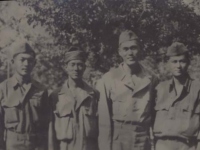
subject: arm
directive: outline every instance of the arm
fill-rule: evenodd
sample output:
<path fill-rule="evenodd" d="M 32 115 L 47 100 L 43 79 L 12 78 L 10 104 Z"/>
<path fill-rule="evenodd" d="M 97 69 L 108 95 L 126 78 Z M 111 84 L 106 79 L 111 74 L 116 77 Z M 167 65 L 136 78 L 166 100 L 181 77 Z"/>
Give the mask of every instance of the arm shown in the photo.
<path fill-rule="evenodd" d="M 196 150 L 200 150 L 200 126 L 199 129 L 197 137 L 197 146 Z M 199 101 L 197 108 L 196 109 L 196 110 L 200 110 L 200 97 L 199 98 L 198 102 Z M 200 113 L 199 115 L 199 123 L 200 121 Z M 199 96 L 200 96 L 200 92 L 199 91 Z"/>
<path fill-rule="evenodd" d="M 50 118 L 48 134 L 48 150 L 59 150 L 59 144 L 57 139 L 56 138 L 56 133 L 54 125 L 55 121 L 55 119 L 53 111 L 53 106 L 54 106 L 53 102 L 54 98 L 53 99 L 53 94 L 51 94 L 49 98 L 50 108 L 51 112 L 50 113 Z"/>
<path fill-rule="evenodd" d="M 1 92 L 0 95 L 0 150 L 5 150 L 5 146 L 4 133 L 4 116 L 3 109 L 1 105 L 2 96 L 2 92 L 0 91 Z"/>
<path fill-rule="evenodd" d="M 46 150 L 48 146 L 48 129 L 50 118 L 50 106 L 49 101 L 48 94 L 47 90 L 45 90 L 42 96 L 41 105 L 41 123 L 40 121 L 41 126 L 40 133 L 43 139 L 42 141 L 44 142 L 42 144 L 45 148 Z"/>
<path fill-rule="evenodd" d="M 155 77 L 153 77 L 151 85 L 150 94 L 150 101 L 152 102 L 151 104 L 151 108 L 152 112 L 151 110 L 152 120 L 151 118 L 152 122 L 151 120 L 150 134 L 151 150 L 154 150 L 155 148 L 155 140 L 153 131 L 153 127 L 155 119 L 156 113 L 154 107 L 155 107 L 156 99 L 156 92 L 157 94 L 156 86 L 158 85 L 159 81 L 159 79 Z"/>
<path fill-rule="evenodd" d="M 100 93 L 98 106 L 98 110 L 99 120 L 98 119 L 99 127 L 99 136 L 98 138 L 99 150 L 111 150 L 111 121 L 109 107 L 108 101 L 109 99 L 108 95 L 108 91 L 105 85 L 103 80 L 100 80 L 97 84 L 97 89 Z"/>

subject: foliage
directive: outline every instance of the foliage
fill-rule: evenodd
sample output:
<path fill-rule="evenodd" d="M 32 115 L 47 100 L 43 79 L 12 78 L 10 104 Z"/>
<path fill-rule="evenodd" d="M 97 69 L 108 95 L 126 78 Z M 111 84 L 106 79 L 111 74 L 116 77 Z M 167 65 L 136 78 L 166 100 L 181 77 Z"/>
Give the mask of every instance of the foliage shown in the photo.
<path fill-rule="evenodd" d="M 95 83 L 96 79 L 111 68 L 117 66 L 120 61 L 121 61 L 117 53 L 118 45 L 118 39 L 120 32 L 126 29 L 132 30 L 140 37 L 141 47 L 144 58 L 143 62 L 148 69 L 165 78 L 166 69 L 162 66 L 164 66 L 162 54 L 173 41 L 179 41 L 185 43 L 188 47 L 192 55 L 200 54 L 199 49 L 200 17 L 194 12 L 193 8 L 188 6 L 180 0 L 175 1 L 171 0 L 88 0 L 42 0 L 44 1 L 37 0 L 33 1 L 29 0 L 23 0 L 23 5 L 34 10 L 34 13 L 27 13 L 26 19 L 28 24 L 34 29 L 40 26 L 44 27 L 52 40 L 48 40 L 48 36 L 36 35 L 35 47 L 40 55 L 38 58 L 39 62 L 33 74 L 49 87 L 59 85 L 64 80 L 63 72 L 60 68 L 60 61 L 63 51 L 65 51 L 72 45 L 77 45 L 84 49 L 88 54 L 88 69 L 86 70 L 85 77 L 91 84 Z M 197 61 L 198 56 L 195 57 L 195 62 Z M 159 61 L 161 65 L 157 65 Z"/>

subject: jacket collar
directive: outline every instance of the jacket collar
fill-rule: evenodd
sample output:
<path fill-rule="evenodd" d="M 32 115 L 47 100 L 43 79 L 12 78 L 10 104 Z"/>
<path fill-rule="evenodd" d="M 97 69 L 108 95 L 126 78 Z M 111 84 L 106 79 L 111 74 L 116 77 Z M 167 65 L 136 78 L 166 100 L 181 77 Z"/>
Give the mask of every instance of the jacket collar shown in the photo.
<path fill-rule="evenodd" d="M 175 95 L 174 91 L 175 87 L 174 79 L 172 78 L 167 82 L 166 83 L 166 91 L 168 96 L 166 100 L 165 99 L 166 105 L 166 106 L 169 110 L 169 107 L 173 106 L 178 100 L 187 95 L 190 91 L 190 89 L 192 82 L 193 79 L 188 75 L 188 77 L 185 83 L 182 87 L 181 92 L 176 95 Z"/>
<path fill-rule="evenodd" d="M 26 88 L 23 94 L 21 93 L 20 88 L 21 85 L 20 84 L 16 78 L 14 74 L 12 77 L 7 80 L 6 91 L 4 106 L 5 105 L 9 107 L 12 107 L 17 106 L 21 103 L 23 104 L 24 101 L 28 93 L 32 89 L 37 89 L 42 87 L 38 87 L 38 85 L 35 80 L 31 80 L 26 86 L 25 88 Z M 36 88 L 31 88 L 34 87 Z"/>
<path fill-rule="evenodd" d="M 76 99 L 75 110 L 77 110 L 85 100 L 89 97 L 93 97 L 95 92 L 94 91 L 88 84 L 83 81 L 83 86 L 81 87 L 80 88 L 79 94 L 77 96 L 76 94 Z M 63 85 L 58 93 L 58 95 L 60 95 L 65 99 L 69 99 L 73 101 L 75 101 L 75 100 L 72 94 L 70 89 L 69 88 L 68 81 L 66 81 L 64 85 Z"/>
<path fill-rule="evenodd" d="M 125 64 L 121 63 L 118 68 L 115 69 L 113 73 L 113 77 L 118 80 L 122 81 L 124 84 L 126 86 L 134 91 L 134 94 L 138 92 L 146 87 L 150 84 L 151 80 L 151 76 L 148 74 L 140 63 L 138 63 L 138 66 L 136 76 L 141 79 L 139 83 L 135 85 L 133 83 L 131 75 L 124 70 L 123 65 Z"/>
<path fill-rule="evenodd" d="M 187 76 L 186 82 L 183 84 L 183 88 L 188 92 L 190 91 L 191 83 L 193 79 L 188 75 Z M 171 92 L 175 87 L 175 80 L 173 76 L 169 81 L 168 84 L 169 82 L 169 92 Z"/>

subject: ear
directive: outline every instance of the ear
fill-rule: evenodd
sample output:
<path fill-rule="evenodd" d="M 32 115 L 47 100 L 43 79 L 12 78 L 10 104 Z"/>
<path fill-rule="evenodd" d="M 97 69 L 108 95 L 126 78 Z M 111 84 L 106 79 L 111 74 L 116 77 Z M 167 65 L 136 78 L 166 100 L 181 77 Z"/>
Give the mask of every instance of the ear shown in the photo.
<path fill-rule="evenodd" d="M 120 46 L 118 49 L 118 53 L 121 57 L 122 56 L 122 52 Z"/>
<path fill-rule="evenodd" d="M 15 58 L 11 59 L 11 64 L 14 64 L 14 59 Z"/>

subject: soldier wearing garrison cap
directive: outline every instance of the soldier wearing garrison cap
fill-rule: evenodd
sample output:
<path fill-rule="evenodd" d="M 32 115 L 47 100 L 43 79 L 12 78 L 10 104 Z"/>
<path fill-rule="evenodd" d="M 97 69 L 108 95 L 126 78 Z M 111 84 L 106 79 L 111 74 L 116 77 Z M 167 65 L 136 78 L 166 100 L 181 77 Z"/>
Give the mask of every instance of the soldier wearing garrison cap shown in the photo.
<path fill-rule="evenodd" d="M 200 126 L 200 91 L 200 82 L 192 78 L 189 74 L 187 70 L 190 63 L 189 52 L 186 46 L 183 43 L 175 42 L 170 46 L 168 47 L 166 55 L 168 57 L 167 64 L 172 75 L 171 79 L 161 82 L 160 82 L 156 88 L 156 103 L 155 108 L 156 114 L 154 126 L 154 129 L 153 129 L 156 141 L 155 150 L 199 150 L 200 136 L 199 128 Z"/>
<path fill-rule="evenodd" d="M 100 98 L 98 106 L 99 122 L 99 146 L 100 150 L 147 150 L 151 149 L 150 142 L 150 128 L 152 125 L 151 116 L 153 100 L 152 97 L 153 90 L 156 85 L 157 81 L 155 77 L 149 74 L 143 67 L 140 63 L 140 57 L 138 57 L 141 52 L 141 48 L 139 45 L 139 39 L 137 35 L 133 32 L 128 29 L 120 34 L 119 39 L 119 45 L 118 54 L 122 57 L 123 61 L 118 68 L 112 69 L 108 72 L 99 80 L 97 84 L 97 88 L 100 93 Z"/>
<path fill-rule="evenodd" d="M 47 92 L 41 84 L 31 78 L 31 73 L 34 66 L 36 62 L 35 57 L 35 53 L 32 48 L 28 43 L 28 42 L 23 40 L 14 42 L 8 50 L 8 54 L 12 65 L 14 70 L 13 76 L 9 78 L 0 84 L 0 150 L 46 150 L 47 146 L 49 118 L 48 96 Z"/>
<path fill-rule="evenodd" d="M 84 82 L 82 78 L 85 68 L 86 55 L 84 51 L 77 47 L 71 47 L 63 56 L 63 65 L 62 67 L 67 74 L 66 79 L 62 86 L 56 90 L 50 95 L 50 99 L 52 107 L 53 112 L 52 113 L 52 120 L 50 124 L 49 131 L 49 149 L 52 150 L 97 150 L 98 148 L 97 139 L 98 135 L 97 110 L 98 92 L 90 86 L 85 82 Z"/>

